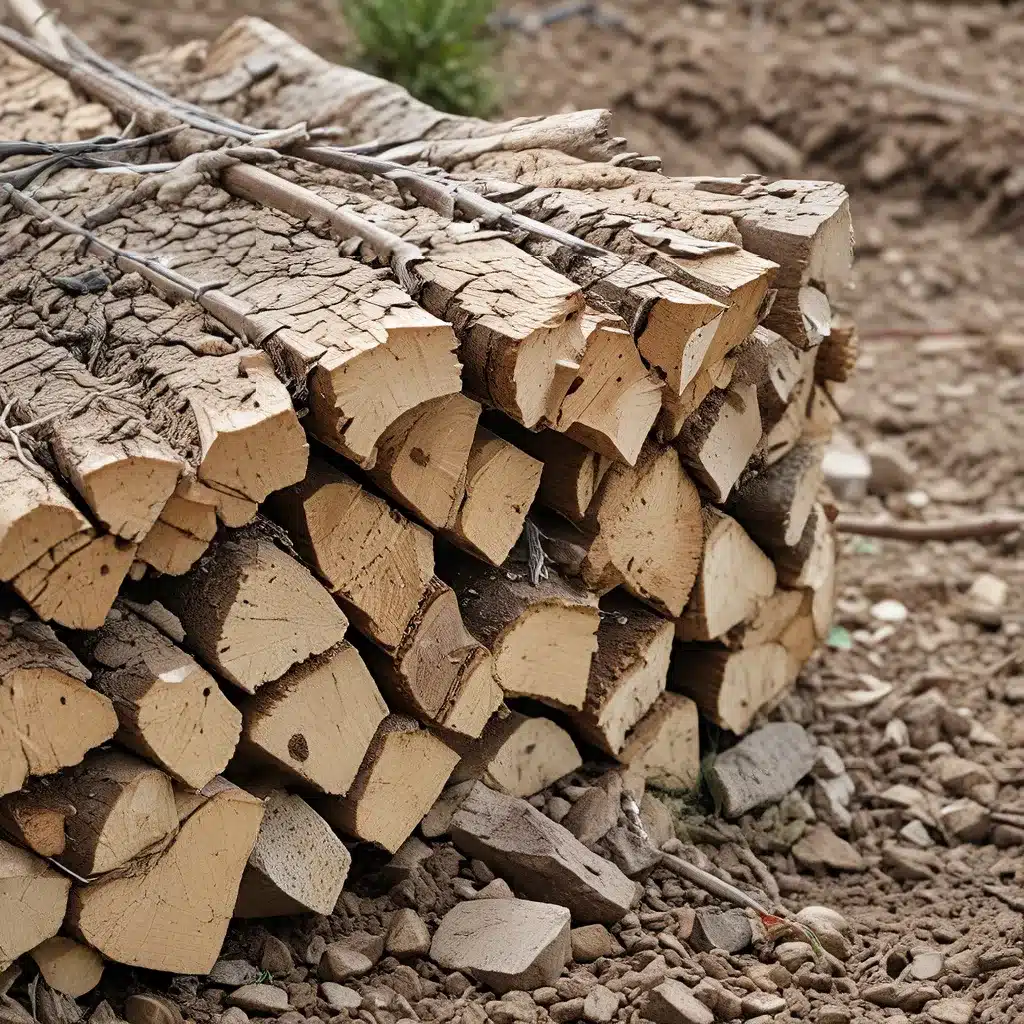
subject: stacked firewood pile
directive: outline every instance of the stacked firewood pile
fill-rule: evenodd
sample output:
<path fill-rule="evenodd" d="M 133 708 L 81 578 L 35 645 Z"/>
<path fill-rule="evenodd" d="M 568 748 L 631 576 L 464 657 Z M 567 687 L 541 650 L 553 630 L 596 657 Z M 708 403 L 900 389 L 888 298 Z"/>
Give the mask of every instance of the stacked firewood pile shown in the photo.
<path fill-rule="evenodd" d="M 392 85 L 323 61 L 266 23 L 248 19 L 219 39 L 148 59 L 134 75 L 101 61 L 68 35 L 50 50 L 0 28 L 0 133 L 0 179 L 0 472 L 0 574 L 6 594 L 0 615 L 0 957 L 0 969 L 28 950 L 74 995 L 96 982 L 99 957 L 166 971 L 203 974 L 214 964 L 230 918 L 332 910 L 349 869 L 342 836 L 398 850 L 449 783 L 476 780 L 520 798 L 578 768 L 589 746 L 671 789 L 694 786 L 699 767 L 698 714 L 737 734 L 789 687 L 829 626 L 836 554 L 820 459 L 834 419 L 828 386 L 848 373 L 855 339 L 835 309 L 849 280 L 852 238 L 846 193 L 829 182 L 673 178 L 608 134 L 605 113 L 589 111 L 497 124 L 439 114 Z"/>

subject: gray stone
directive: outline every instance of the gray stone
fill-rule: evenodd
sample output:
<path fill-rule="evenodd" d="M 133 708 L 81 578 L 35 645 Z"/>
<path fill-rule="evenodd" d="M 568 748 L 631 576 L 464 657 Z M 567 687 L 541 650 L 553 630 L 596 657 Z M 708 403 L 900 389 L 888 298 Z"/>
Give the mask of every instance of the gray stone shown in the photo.
<path fill-rule="evenodd" d="M 245 1011 L 237 1007 L 229 1007 L 219 1016 L 219 1024 L 249 1024 L 249 1018 Z M 92 1024 L 92 1018 L 90 1018 L 90 1024 Z"/>
<path fill-rule="evenodd" d="M 583 1019 L 585 1001 L 584 997 L 577 997 L 555 1004 L 549 1008 L 549 1017 L 557 1024 L 568 1024 Z"/>
<path fill-rule="evenodd" d="M 951 997 L 938 1000 L 928 1005 L 928 1013 L 935 1020 L 947 1024 L 969 1024 L 973 1017 L 976 1004 L 973 999 Z"/>
<path fill-rule="evenodd" d="M 913 489 L 917 472 L 917 467 L 913 460 L 901 449 L 890 442 L 879 439 L 869 444 L 866 451 L 870 466 L 870 476 L 867 487 L 871 493 L 883 497 L 893 493 L 909 491 Z"/>
<path fill-rule="evenodd" d="M 796 920 L 802 924 L 813 929 L 822 926 L 828 926 L 848 937 L 852 936 L 853 931 L 849 923 L 843 915 L 829 907 L 817 905 L 810 905 L 800 910 L 796 916 Z"/>
<path fill-rule="evenodd" d="M 981 973 L 989 973 L 1019 967 L 1024 961 L 1024 956 L 1019 948 L 992 949 L 978 957 L 978 967 Z"/>
<path fill-rule="evenodd" d="M 821 822 L 811 827 L 793 847 L 792 854 L 797 861 L 804 866 L 813 869 L 826 867 L 842 871 L 863 871 L 866 866 L 862 856 L 850 843 L 836 835 L 830 827 Z"/>
<path fill-rule="evenodd" d="M 779 944 L 775 949 L 775 955 L 778 963 L 794 974 L 804 963 L 815 963 L 815 952 L 810 944 L 802 941 L 791 941 Z"/>
<path fill-rule="evenodd" d="M 443 918 L 431 942 L 430 957 L 442 968 L 467 972 L 497 993 L 513 990 L 530 990 L 555 983 L 570 957 L 570 913 L 565 907 L 523 900 L 477 900 L 458 905 Z"/>
<path fill-rule="evenodd" d="M 736 818 L 758 806 L 778 802 L 814 767 L 817 753 L 816 744 L 803 727 L 796 723 L 781 722 L 769 724 L 757 730 L 717 757 L 707 771 L 707 781 L 716 802 L 727 817 Z"/>
<path fill-rule="evenodd" d="M 410 836 L 399 848 L 388 863 L 380 872 L 382 879 L 390 885 L 395 885 L 411 877 L 424 861 L 432 855 L 432 848 L 415 836 Z"/>
<path fill-rule="evenodd" d="M 231 988 L 235 988 L 255 982 L 261 972 L 246 960 L 218 960 L 208 975 L 208 981 L 212 984 Z"/>
<path fill-rule="evenodd" d="M 980 960 L 978 955 L 974 950 L 966 949 L 946 957 L 945 964 L 947 973 L 969 978 L 976 978 L 980 973 Z"/>
<path fill-rule="evenodd" d="M 697 999 L 683 983 L 670 979 L 648 992 L 643 1002 L 641 1012 L 642 1017 L 657 1024 L 713 1024 L 714 1016 L 710 1009 Z"/>
<path fill-rule="evenodd" d="M 603 838 L 618 821 L 619 811 L 618 801 L 604 788 L 596 786 L 587 789 L 576 801 L 561 823 L 567 829 L 585 846 L 591 846 Z"/>
<path fill-rule="evenodd" d="M 425 955 L 430 949 L 430 935 L 426 924 L 412 908 L 403 908 L 396 911 L 390 920 L 385 941 L 385 952 L 399 959 Z"/>
<path fill-rule="evenodd" d="M 741 1011 L 745 1017 L 754 1017 L 758 1015 L 774 1016 L 785 1011 L 787 1007 L 786 1000 L 780 995 L 773 993 L 758 991 L 753 992 L 742 998 L 741 1003 Z"/>
<path fill-rule="evenodd" d="M 926 826 L 919 819 L 914 819 L 906 824 L 900 829 L 899 834 L 905 840 L 922 849 L 926 849 L 935 845 L 934 841 Z"/>
<path fill-rule="evenodd" d="M 674 821 L 671 812 L 661 800 L 649 792 L 645 792 L 640 803 L 640 814 L 642 823 L 651 843 L 659 851 L 665 843 L 675 837 Z"/>
<path fill-rule="evenodd" d="M 929 879 L 940 866 L 937 857 L 930 851 L 889 844 L 885 844 L 882 850 L 882 869 L 897 881 L 920 881 Z"/>
<path fill-rule="evenodd" d="M 499 875 L 506 878 L 518 894 L 552 900 L 569 909 L 574 919 L 582 923 L 614 923 L 627 913 L 640 897 L 639 888 L 614 865 L 587 849 L 567 829 L 552 821 L 523 800 L 493 791 L 477 782 L 452 820 L 451 834 L 456 845 L 467 854 L 482 860 Z"/>
<path fill-rule="evenodd" d="M 356 1010 L 361 1006 L 362 996 L 352 988 L 332 982 L 321 982 L 320 987 L 320 993 L 323 999 L 328 1003 L 331 1008 L 339 1013 Z"/>
<path fill-rule="evenodd" d="M 689 942 L 697 950 L 707 952 L 717 949 L 732 953 L 737 953 L 747 948 L 752 942 L 752 929 L 750 920 L 742 910 L 719 911 L 707 908 L 697 910 Z"/>
<path fill-rule="evenodd" d="M 610 1024 L 619 1007 L 619 996 L 600 984 L 593 987 L 584 999 L 584 1018 L 594 1024 Z"/>
<path fill-rule="evenodd" d="M 496 878 L 475 893 L 474 899 L 514 899 L 515 895 L 506 881 L 500 878 Z"/>
<path fill-rule="evenodd" d="M 660 862 L 660 853 L 650 843 L 628 828 L 618 826 L 609 830 L 605 836 L 603 842 L 611 859 L 627 877 L 641 881 L 645 880 Z"/>
<path fill-rule="evenodd" d="M 850 1024 L 851 1020 L 851 1011 L 844 1007 L 832 1005 L 828 1006 L 819 1007 L 817 1013 L 816 1024 Z"/>
<path fill-rule="evenodd" d="M 544 810 L 548 817 L 558 823 L 562 822 L 573 806 L 569 801 L 559 796 L 554 796 L 549 799 L 546 804 Z"/>
<path fill-rule="evenodd" d="M 552 986 L 542 986 L 532 992 L 534 1002 L 538 1005 L 546 1007 L 557 1003 L 559 999 L 557 989 Z"/>
<path fill-rule="evenodd" d="M 623 953 L 623 947 L 604 925 L 594 924 L 573 928 L 570 933 L 572 957 L 575 961 L 584 963 L 593 961 L 603 957 L 613 957 Z"/>
<path fill-rule="evenodd" d="M 941 952 L 931 950 L 926 950 L 915 953 L 909 966 L 909 971 L 912 978 L 921 981 L 928 981 L 936 979 L 942 975 L 944 967 L 944 958 Z"/>
<path fill-rule="evenodd" d="M 238 1007 L 246 1012 L 266 1017 L 276 1017 L 290 1008 L 288 995 L 284 990 L 268 984 L 248 984 L 237 989 L 226 997 L 227 1005 Z"/>
<path fill-rule="evenodd" d="M 294 961 L 291 950 L 280 938 L 272 935 L 265 940 L 261 954 L 261 968 L 276 977 L 281 977 L 290 973 L 294 968 Z"/>
<path fill-rule="evenodd" d="M 373 934 L 360 930 L 336 941 L 335 945 L 347 947 L 363 954 L 375 965 L 383 956 L 384 946 L 384 934 Z"/>
<path fill-rule="evenodd" d="M 426 838 L 437 838 L 448 833 L 453 816 L 476 783 L 472 781 L 468 781 L 448 786 L 424 817 L 420 824 L 420 830 Z"/>
<path fill-rule="evenodd" d="M 939 820 L 949 834 L 965 842 L 983 842 L 988 835 L 991 825 L 991 815 L 988 809 L 969 798 L 965 797 L 944 806 L 939 813 Z"/>
<path fill-rule="evenodd" d="M 324 981 L 342 982 L 368 973 L 373 967 L 373 961 L 363 953 L 341 942 L 336 942 L 328 945 L 321 959 L 318 970 L 319 978 Z"/>
<path fill-rule="evenodd" d="M 817 747 L 816 759 L 813 769 L 813 774 L 820 779 L 829 779 L 836 778 L 846 773 L 845 765 L 841 757 L 833 747 L 826 745 Z"/>

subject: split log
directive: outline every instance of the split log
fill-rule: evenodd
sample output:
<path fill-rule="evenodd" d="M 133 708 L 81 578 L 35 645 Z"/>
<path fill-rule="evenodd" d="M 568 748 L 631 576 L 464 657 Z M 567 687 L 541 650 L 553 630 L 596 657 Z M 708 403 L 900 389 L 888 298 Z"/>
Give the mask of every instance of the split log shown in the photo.
<path fill-rule="evenodd" d="M 152 593 L 180 620 L 185 632 L 187 647 L 222 677 L 251 694 L 266 682 L 280 678 L 290 667 L 337 644 L 344 638 L 348 620 L 328 593 L 301 564 L 279 546 L 265 524 L 254 524 L 223 539 L 185 576 L 155 582 Z"/>
<path fill-rule="evenodd" d="M 402 711 L 452 731 L 473 737 L 479 736 L 489 718 L 502 702 L 502 691 L 494 677 L 494 664 L 490 653 L 468 632 L 460 614 L 458 600 L 451 588 L 435 577 L 428 586 L 424 597 L 403 637 L 392 650 L 363 644 L 361 650 L 393 710 Z"/>
<path fill-rule="evenodd" d="M 666 687 L 673 639 L 673 625 L 640 604 L 624 596 L 611 594 L 601 604 L 602 619 L 597 638 L 597 651 L 591 663 L 586 698 L 582 709 L 569 713 L 573 725 L 583 738 L 608 753 L 615 755 L 621 751 L 629 732 L 651 708 Z"/>
<path fill-rule="evenodd" d="M 313 457 L 305 480 L 270 497 L 267 507 L 269 514 L 285 529 L 299 554 L 326 584 L 354 625 L 363 633 L 384 646 L 397 646 L 422 599 L 434 571 L 433 539 L 429 532 L 401 515 L 386 502 L 327 461 Z"/>
<path fill-rule="evenodd" d="M 730 356 L 701 370 L 680 396 L 663 389 L 661 410 L 656 425 L 657 440 L 667 444 L 677 439 L 685 424 L 715 389 L 725 390 L 731 383 L 735 367 L 735 358 Z"/>
<path fill-rule="evenodd" d="M 827 443 L 841 422 L 841 415 L 826 385 L 815 385 L 807 391 L 806 414 L 802 436 L 806 440 Z"/>
<path fill-rule="evenodd" d="M 655 703 L 630 731 L 622 748 L 615 756 L 618 761 L 644 776 L 651 783 L 659 788 L 688 791 L 697 787 L 700 775 L 700 752 L 698 710 L 696 704 L 690 699 L 677 693 L 667 692 L 660 695 Z"/>
<path fill-rule="evenodd" d="M 294 667 L 277 680 L 263 686 L 257 694 L 240 702 L 243 724 L 238 753 L 243 771 L 247 763 L 271 768 L 284 774 L 287 779 L 329 794 L 343 794 L 349 790 L 365 752 L 388 709 L 361 657 L 349 643 L 345 642 Z"/>
<path fill-rule="evenodd" d="M 688 604 L 676 626 L 677 637 L 689 641 L 706 641 L 719 638 L 743 621 L 753 617 L 762 603 L 772 595 L 776 584 L 776 570 L 770 559 L 761 551 L 737 521 L 709 505 L 702 510 L 704 529 L 704 544 L 700 571 Z"/>
<path fill-rule="evenodd" d="M 41 466 L 19 459 L 13 445 L 0 441 L 0 492 L 5 496 L 0 511 L 0 581 L 10 581 L 68 539 L 89 530 L 90 524 L 58 485 Z"/>
<path fill-rule="evenodd" d="M 760 545 L 773 554 L 781 548 L 792 547 L 799 542 L 823 480 L 821 447 L 817 443 L 806 441 L 800 443 L 782 459 L 749 480 L 736 490 L 726 507 Z"/>
<path fill-rule="evenodd" d="M 813 654 L 819 641 L 814 610 L 814 593 L 805 590 L 799 611 L 779 636 L 778 643 L 786 653 L 787 665 L 786 685 L 795 685 L 802 670 Z"/>
<path fill-rule="evenodd" d="M 314 806 L 333 827 L 362 840 L 375 843 L 394 853 L 410 835 L 438 797 L 460 756 L 440 739 L 413 719 L 393 713 L 382 722 L 366 754 L 354 783 L 345 798 L 316 799 Z"/>
<path fill-rule="evenodd" d="M 89 750 L 110 739 L 118 724 L 110 701 L 84 684 L 90 673 L 43 623 L 18 620 L 17 614 L 0 612 L 0 794 L 15 793 L 30 775 L 45 775 L 79 763 Z"/>
<path fill-rule="evenodd" d="M 243 918 L 280 916 L 306 913 L 331 914 L 339 897 L 351 863 L 350 853 L 323 819 L 299 796 L 277 790 L 265 795 L 263 817 L 256 842 L 242 877 L 233 916 Z"/>
<path fill-rule="evenodd" d="M 206 974 L 211 970 L 221 950 L 245 865 L 256 841 L 263 810 L 261 801 L 217 778 L 197 796 L 183 803 L 183 821 L 166 849 L 134 862 L 121 872 L 115 872 L 74 889 L 69 902 L 68 923 L 75 935 L 112 960 L 130 965 L 183 974 Z"/>
<path fill-rule="evenodd" d="M 543 464 L 483 427 L 478 425 L 466 467 L 465 495 L 454 525 L 447 535 L 452 542 L 481 557 L 493 565 L 500 565 L 507 559 L 522 531 L 527 515 L 539 488 Z"/>
<path fill-rule="evenodd" d="M 820 385 L 831 381 L 843 383 L 850 379 L 855 369 L 859 353 L 859 338 L 856 326 L 850 318 L 839 313 L 834 316 L 830 335 L 819 346 L 815 363 L 815 379 Z"/>
<path fill-rule="evenodd" d="M 716 639 L 731 649 L 756 646 L 777 641 L 799 612 L 803 603 L 804 594 L 802 590 L 788 589 L 780 586 L 764 600 L 750 617 Z"/>
<path fill-rule="evenodd" d="M 588 309 L 585 313 L 581 324 L 586 346 L 578 371 L 560 408 L 553 427 L 593 451 L 609 459 L 634 465 L 641 448 L 659 413 L 663 388 L 660 380 L 644 364 L 625 322 L 618 317 Z"/>
<path fill-rule="evenodd" d="M 128 754 L 112 751 L 92 753 L 80 764 L 49 780 L 48 791 L 75 807 L 75 815 L 66 819 L 65 827 L 67 838 L 62 864 L 78 875 L 89 876 L 113 871 L 172 833 L 178 825 L 171 779 L 160 770 Z"/>
<path fill-rule="evenodd" d="M 727 389 L 712 391 L 683 425 L 676 444 L 686 466 L 709 491 L 714 502 L 722 503 L 728 498 L 761 440 L 763 429 L 756 385 L 734 379 Z"/>
<path fill-rule="evenodd" d="M 818 440 L 808 432 L 809 412 L 815 390 L 813 382 L 813 369 L 806 357 L 813 354 L 813 349 L 811 353 L 803 353 L 803 368 L 799 382 L 792 392 L 788 404 L 775 423 L 764 434 L 751 461 L 751 466 L 760 472 L 785 458 L 796 446 L 801 439 Z"/>
<path fill-rule="evenodd" d="M 554 701 L 561 705 L 578 708 L 585 702 L 590 661 L 597 647 L 598 612 L 596 596 L 549 570 L 534 584 L 525 557 L 514 555 L 499 568 L 488 567 L 467 556 L 451 552 L 440 562 L 439 573 L 456 593 L 462 618 L 469 633 L 492 653 L 495 677 L 506 694 Z"/>
<path fill-rule="evenodd" d="M 0 970 L 5 970 L 20 956 L 56 934 L 64 918 L 71 881 L 48 866 L 45 861 L 0 839 Z"/>
<path fill-rule="evenodd" d="M 433 529 L 454 527 L 465 492 L 468 461 L 472 450 L 481 409 L 480 404 L 460 394 L 454 394 L 425 403 L 397 419 L 379 440 L 377 460 L 369 475 L 381 489 Z"/>
<path fill-rule="evenodd" d="M 121 744 L 164 770 L 173 778 L 194 789 L 201 789 L 226 767 L 238 743 L 242 716 L 221 692 L 216 680 L 159 630 L 124 607 L 113 609 L 102 629 L 81 638 L 81 650 L 94 670 L 92 685 L 112 701 L 120 723 L 116 738 Z"/>
<path fill-rule="evenodd" d="M 51 792 L 44 779 L 30 779 L 20 791 L 0 798 L 0 831 L 17 844 L 43 857 L 59 858 L 63 853 L 66 845 L 65 821 L 76 813 L 75 807 L 66 800 L 58 797 Z"/>
<path fill-rule="evenodd" d="M 790 547 L 781 547 L 773 551 L 779 582 L 786 587 L 818 589 L 834 569 L 837 554 L 835 532 L 823 505 L 815 503 L 797 543 Z"/>
<path fill-rule="evenodd" d="M 134 561 L 137 546 L 119 537 L 90 529 L 75 534 L 56 545 L 11 581 L 11 586 L 32 608 L 40 618 L 74 629 L 95 629 L 101 625 Z"/>
<path fill-rule="evenodd" d="M 79 998 L 96 988 L 102 977 L 104 966 L 102 957 L 93 949 L 65 936 L 56 936 L 46 940 L 30 951 L 30 955 L 37 965 L 44 980 L 50 988 L 73 999 Z"/>
<path fill-rule="evenodd" d="M 669 684 L 670 688 L 690 696 L 705 715 L 718 725 L 740 735 L 748 730 L 757 712 L 780 695 L 790 682 L 790 657 L 781 641 L 732 651 L 714 647 L 685 646 L 674 663 Z"/>
<path fill-rule="evenodd" d="M 520 797 L 529 797 L 545 789 L 557 780 L 581 767 L 582 759 L 569 734 L 548 718 L 527 716 L 513 711 L 503 718 L 497 715 L 493 717 L 478 740 L 467 740 L 461 737 L 449 737 L 448 742 L 461 757 L 451 777 L 450 783 L 480 780 L 491 788 Z"/>
<path fill-rule="evenodd" d="M 760 326 L 736 353 L 737 359 L 743 363 L 745 376 L 757 386 L 757 397 L 763 427 L 766 432 L 772 430 L 802 392 L 802 383 L 809 376 L 813 377 L 813 367 L 815 363 L 815 351 L 802 351 L 780 335 Z"/>
<path fill-rule="evenodd" d="M 159 572 L 169 575 L 181 575 L 188 571 L 206 551 L 216 534 L 218 511 L 230 521 L 228 525 L 240 526 L 256 515 L 256 504 L 241 500 L 222 499 L 210 504 L 194 500 L 198 488 L 193 480 L 183 478 L 161 511 L 160 515 L 139 546 L 135 557 Z M 240 505 L 248 509 L 239 517 L 237 510 Z"/>

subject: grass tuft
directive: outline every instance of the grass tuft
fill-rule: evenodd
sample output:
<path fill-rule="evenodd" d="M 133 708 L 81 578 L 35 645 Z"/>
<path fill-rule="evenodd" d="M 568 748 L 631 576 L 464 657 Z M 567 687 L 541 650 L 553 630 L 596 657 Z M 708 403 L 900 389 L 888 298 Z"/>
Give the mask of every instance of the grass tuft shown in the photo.
<path fill-rule="evenodd" d="M 356 37 L 360 63 L 366 70 L 403 86 L 416 98 L 449 113 L 486 117 L 497 107 L 497 91 L 491 63 L 496 48 L 486 22 L 495 9 L 496 0 L 342 0 L 344 17 Z"/>

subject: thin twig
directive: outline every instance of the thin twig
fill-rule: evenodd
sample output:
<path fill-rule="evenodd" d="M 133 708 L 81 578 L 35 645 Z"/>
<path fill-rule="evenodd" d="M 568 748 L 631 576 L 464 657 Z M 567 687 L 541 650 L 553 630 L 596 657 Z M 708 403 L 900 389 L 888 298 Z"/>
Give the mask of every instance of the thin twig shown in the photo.
<path fill-rule="evenodd" d="M 913 541 L 951 541 L 964 539 L 989 538 L 1003 536 L 1024 528 L 1024 515 L 1012 512 L 963 518 L 958 520 L 916 521 L 900 521 L 884 519 L 872 519 L 841 515 L 835 521 L 836 529 L 841 533 L 872 537 Z"/>
<path fill-rule="evenodd" d="M 46 9 L 35 0 L 7 0 L 11 9 L 39 42 L 43 46 L 59 56 L 68 57 L 68 51 L 60 32 L 56 25 L 56 14 L 51 10 Z"/>

